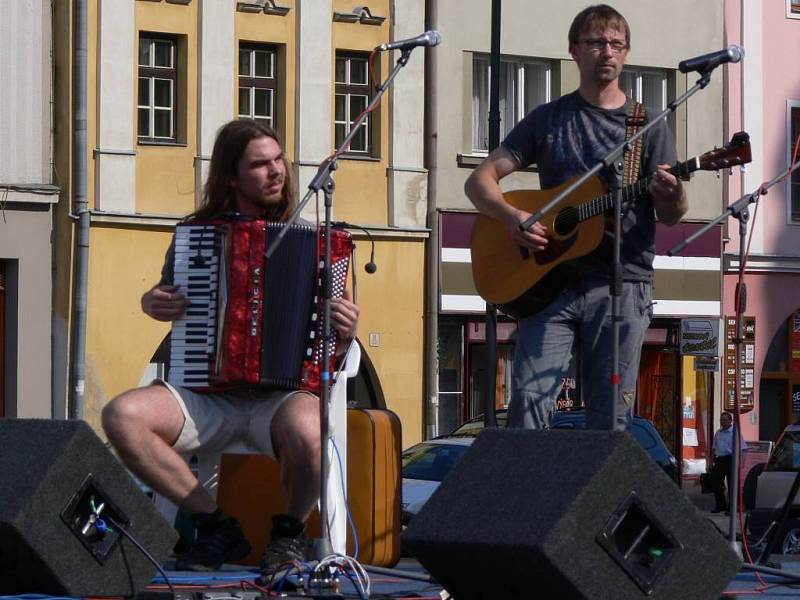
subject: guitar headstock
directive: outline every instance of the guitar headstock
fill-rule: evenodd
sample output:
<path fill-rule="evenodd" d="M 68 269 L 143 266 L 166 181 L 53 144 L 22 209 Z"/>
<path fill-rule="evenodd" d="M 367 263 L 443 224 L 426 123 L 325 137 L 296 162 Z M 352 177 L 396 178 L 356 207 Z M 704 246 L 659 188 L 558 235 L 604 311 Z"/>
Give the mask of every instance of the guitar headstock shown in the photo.
<path fill-rule="evenodd" d="M 748 163 L 752 160 L 749 136 L 746 132 L 737 132 L 732 137 L 730 142 L 721 148 L 710 151 L 698 157 L 699 169 L 704 170 L 718 170 Z"/>

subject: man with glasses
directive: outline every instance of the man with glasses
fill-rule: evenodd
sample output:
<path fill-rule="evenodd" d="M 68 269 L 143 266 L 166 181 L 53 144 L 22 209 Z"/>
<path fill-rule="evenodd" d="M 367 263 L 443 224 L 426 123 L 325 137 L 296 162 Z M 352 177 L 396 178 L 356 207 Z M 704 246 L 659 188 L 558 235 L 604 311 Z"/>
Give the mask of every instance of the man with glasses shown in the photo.
<path fill-rule="evenodd" d="M 566 287 L 544 309 L 521 317 L 515 351 L 514 386 L 509 416 L 510 427 L 547 428 L 562 380 L 566 374 L 576 338 L 583 349 L 581 382 L 587 406 L 586 427 L 597 429 L 626 429 L 631 420 L 642 343 L 652 315 L 651 291 L 655 245 L 655 219 L 670 226 L 678 223 L 688 207 L 682 183 L 666 170 L 677 161 L 673 136 L 663 121 L 644 135 L 638 177 L 653 176 L 647 192 L 623 208 L 621 253 L 623 286 L 620 302 L 620 396 L 617 400 L 617 422 L 611 423 L 612 407 L 611 357 L 612 353 L 610 278 L 609 266 L 612 256 L 611 222 L 607 224 L 600 247 L 585 256 L 555 268 L 553 276 Z M 579 68 L 580 84 L 577 90 L 531 111 L 469 176 L 464 190 L 481 213 L 501 221 L 520 248 L 536 254 L 548 248 L 550 232 L 540 223 L 534 223 L 523 232 L 518 226 L 532 214 L 514 207 L 504 199 L 498 182 L 511 173 L 536 163 L 542 189 L 552 188 L 591 168 L 613 148 L 624 142 L 632 104 L 618 84 L 630 47 L 630 29 L 624 17 L 609 5 L 595 5 L 582 10 L 574 19 L 568 33 L 569 51 Z M 600 177 L 612 188 L 619 185 L 622 163 L 603 170 Z"/>

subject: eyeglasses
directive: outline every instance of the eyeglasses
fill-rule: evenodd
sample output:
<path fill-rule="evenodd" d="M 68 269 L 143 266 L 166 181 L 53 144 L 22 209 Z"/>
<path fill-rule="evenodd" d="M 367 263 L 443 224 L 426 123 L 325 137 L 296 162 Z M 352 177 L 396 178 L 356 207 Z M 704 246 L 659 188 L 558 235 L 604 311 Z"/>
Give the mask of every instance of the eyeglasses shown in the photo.
<path fill-rule="evenodd" d="M 609 45 L 612 51 L 617 54 L 621 53 L 629 47 L 625 41 L 616 39 L 612 40 L 607 40 L 603 38 L 588 38 L 580 41 L 585 44 L 590 51 L 595 52 L 599 52 L 603 50 L 607 44 Z"/>

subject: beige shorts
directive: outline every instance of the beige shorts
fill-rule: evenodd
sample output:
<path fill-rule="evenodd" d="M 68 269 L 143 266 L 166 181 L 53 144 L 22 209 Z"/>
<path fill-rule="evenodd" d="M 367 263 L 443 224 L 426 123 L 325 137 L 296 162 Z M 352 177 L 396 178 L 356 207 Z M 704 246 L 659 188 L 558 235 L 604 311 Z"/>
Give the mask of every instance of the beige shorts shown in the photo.
<path fill-rule="evenodd" d="M 164 385 L 175 397 L 185 417 L 185 423 L 173 447 L 180 454 L 198 454 L 227 452 L 242 453 L 257 453 L 275 457 L 271 436 L 271 426 L 274 416 L 285 401 L 298 392 L 282 390 L 207 392 L 198 393 L 183 387 L 176 387 L 161 379 L 157 379 L 152 382 Z"/>

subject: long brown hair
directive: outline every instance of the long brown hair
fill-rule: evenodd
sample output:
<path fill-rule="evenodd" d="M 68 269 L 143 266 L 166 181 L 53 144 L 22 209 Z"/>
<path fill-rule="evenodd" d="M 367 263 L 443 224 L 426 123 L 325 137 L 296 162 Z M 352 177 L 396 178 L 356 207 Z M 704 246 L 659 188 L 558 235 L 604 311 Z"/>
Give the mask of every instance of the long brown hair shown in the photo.
<path fill-rule="evenodd" d="M 238 164 L 251 140 L 263 137 L 271 138 L 282 147 L 275 131 L 270 127 L 251 119 L 237 119 L 227 123 L 218 132 L 213 149 L 208 177 L 205 184 L 201 204 L 195 212 L 188 216 L 187 220 L 196 219 L 203 220 L 217 218 L 226 213 L 236 212 L 236 195 L 231 185 L 238 172 Z M 265 209 L 265 219 L 273 221 L 282 222 L 288 218 L 295 205 L 292 171 L 288 161 L 282 156 L 285 169 L 285 179 L 280 201 L 276 206 Z"/>

